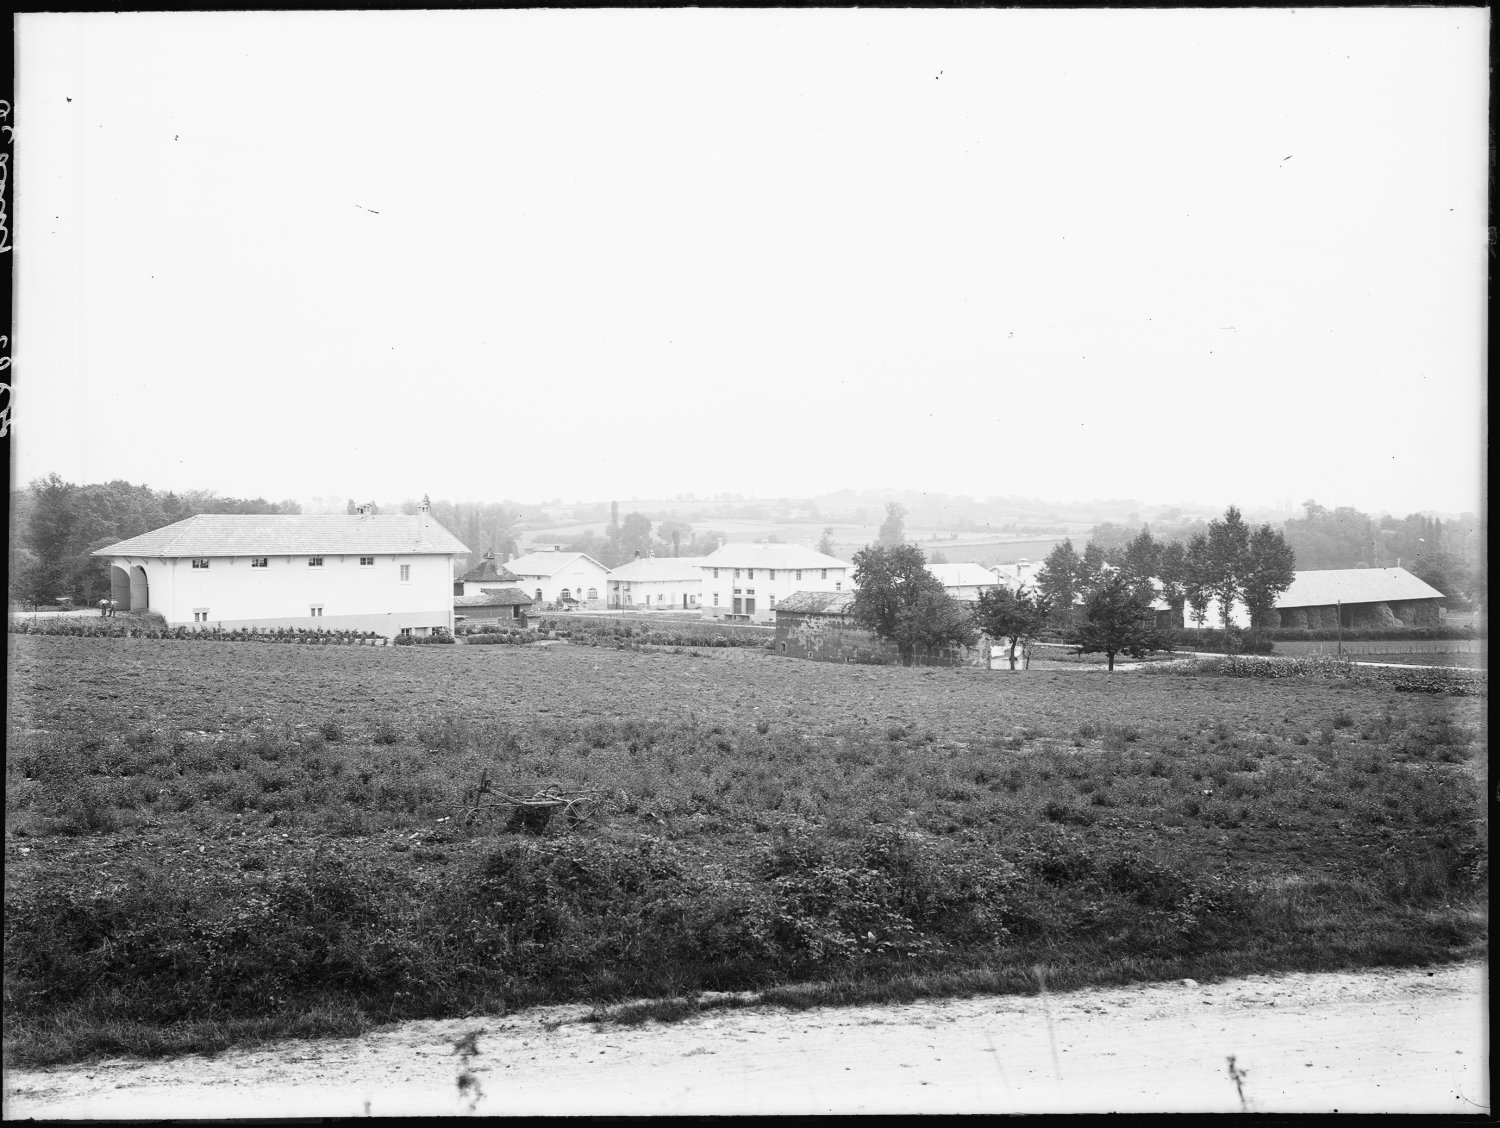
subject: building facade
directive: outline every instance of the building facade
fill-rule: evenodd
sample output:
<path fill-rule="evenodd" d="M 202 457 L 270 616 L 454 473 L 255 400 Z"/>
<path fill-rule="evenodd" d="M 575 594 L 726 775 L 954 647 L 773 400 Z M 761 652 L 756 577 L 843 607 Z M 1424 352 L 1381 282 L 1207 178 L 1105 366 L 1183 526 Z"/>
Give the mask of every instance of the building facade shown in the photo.
<path fill-rule="evenodd" d="M 111 596 L 122 609 L 156 611 L 171 625 L 232 628 L 265 627 L 371 631 L 390 637 L 405 633 L 423 635 L 453 626 L 453 575 L 455 562 L 469 550 L 433 519 L 425 504 L 416 515 L 374 515 L 366 509 L 355 515 L 199 515 L 101 549 L 93 553 L 110 561 Z"/>
<path fill-rule="evenodd" d="M 653 558 L 641 557 L 610 571 L 609 580 L 609 609 L 629 610 L 699 610 L 702 588 L 701 557 L 681 557 Z"/>
<path fill-rule="evenodd" d="M 1295 571 L 1293 583 L 1277 600 L 1266 627 L 1321 629 L 1384 629 L 1438 625 L 1443 594 L 1403 568 L 1366 568 Z M 1246 606 L 1237 599 L 1231 606 L 1230 623 L 1243 628 L 1251 624 Z M 1221 624 L 1218 600 L 1210 600 L 1205 625 L 1212 628 Z"/>
<path fill-rule="evenodd" d="M 804 546 L 781 544 L 730 543 L 701 559 L 699 566 L 702 576 L 701 604 L 703 615 L 717 619 L 769 623 L 775 622 L 777 605 L 799 591 L 839 593 L 853 591 L 851 564 Z"/>
<path fill-rule="evenodd" d="M 517 585 L 533 598 L 532 613 L 543 610 L 547 604 L 603 609 L 607 598 L 609 569 L 585 554 L 562 551 L 555 547 L 545 547 L 505 562 L 505 568 L 517 578 Z"/>

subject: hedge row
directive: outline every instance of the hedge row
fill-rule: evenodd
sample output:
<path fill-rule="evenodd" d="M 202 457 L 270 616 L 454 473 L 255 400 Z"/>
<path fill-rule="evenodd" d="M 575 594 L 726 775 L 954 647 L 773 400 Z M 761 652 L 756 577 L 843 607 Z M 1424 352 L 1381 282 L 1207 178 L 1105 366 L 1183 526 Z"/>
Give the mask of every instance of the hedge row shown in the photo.
<path fill-rule="evenodd" d="M 1152 669 L 1148 672 L 1169 675 L 1210 675 L 1264 679 L 1309 678 L 1339 678 L 1366 684 L 1391 684 L 1397 691 L 1442 694 L 1453 696 L 1484 696 L 1487 692 L 1487 672 L 1480 670 L 1462 670 L 1415 666 L 1383 667 L 1357 664 L 1348 658 L 1317 654 L 1294 657 L 1258 658 L 1233 655 L 1203 659 L 1193 663 Z"/>
<path fill-rule="evenodd" d="M 172 639 L 229 642 L 250 642 L 328 645 L 384 645 L 387 639 L 374 632 L 293 628 L 234 628 L 150 625 L 134 619 L 102 618 L 42 620 L 11 617 L 7 628 L 11 633 L 81 637 Z"/>

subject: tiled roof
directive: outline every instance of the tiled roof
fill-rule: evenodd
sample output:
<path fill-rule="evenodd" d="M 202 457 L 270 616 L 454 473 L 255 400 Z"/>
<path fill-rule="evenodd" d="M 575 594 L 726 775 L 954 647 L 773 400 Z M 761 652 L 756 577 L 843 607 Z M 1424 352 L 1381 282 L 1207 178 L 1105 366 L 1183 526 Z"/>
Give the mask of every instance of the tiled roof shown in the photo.
<path fill-rule="evenodd" d="M 454 607 L 508 606 L 528 605 L 533 602 L 532 598 L 518 588 L 506 587 L 507 588 L 481 589 L 481 594 L 458 596 L 454 598 Z"/>
<path fill-rule="evenodd" d="M 428 515 L 274 515 L 208 514 L 191 517 L 95 551 L 92 556 L 189 557 L 329 554 L 464 554 L 470 550 Z"/>
<path fill-rule="evenodd" d="M 976 563 L 960 562 L 954 563 L 927 564 L 928 570 L 946 587 L 985 586 L 996 586 L 998 577 L 988 569 Z"/>
<path fill-rule="evenodd" d="M 463 575 L 459 581 L 465 583 L 481 583 L 485 582 L 506 583 L 513 583 L 519 581 L 520 577 L 512 573 L 503 565 L 497 565 L 492 557 L 486 557 L 479 565 Z"/>
<path fill-rule="evenodd" d="M 824 554 L 806 546 L 787 544 L 728 543 L 700 560 L 700 566 L 706 567 L 799 569 L 852 568 L 850 563 Z"/>
<path fill-rule="evenodd" d="M 589 561 L 597 567 L 607 572 L 603 565 L 583 553 L 553 552 L 533 552 L 507 562 L 506 567 L 519 578 L 527 576 L 549 576 L 554 575 L 580 559 Z"/>
<path fill-rule="evenodd" d="M 855 597 L 853 593 L 798 591 L 776 604 L 775 611 L 793 613 L 839 615 L 848 613 Z"/>
<path fill-rule="evenodd" d="M 1280 609 L 1314 606 L 1331 606 L 1337 603 L 1358 603 L 1404 601 L 1443 598 L 1444 594 L 1401 567 L 1296 571 L 1293 583 L 1277 600 L 1275 606 Z"/>
<path fill-rule="evenodd" d="M 655 558 L 642 557 L 629 562 L 610 571 L 610 581 L 640 582 L 655 581 L 699 581 L 703 577 L 699 567 L 702 561 L 701 557 Z"/>

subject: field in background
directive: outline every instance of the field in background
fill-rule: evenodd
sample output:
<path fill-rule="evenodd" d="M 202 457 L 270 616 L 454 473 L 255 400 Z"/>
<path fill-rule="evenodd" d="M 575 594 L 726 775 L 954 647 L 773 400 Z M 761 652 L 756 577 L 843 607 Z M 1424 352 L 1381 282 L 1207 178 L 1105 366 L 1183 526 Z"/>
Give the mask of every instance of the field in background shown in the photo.
<path fill-rule="evenodd" d="M 654 653 L 578 647 L 273 648 L 169 641 L 11 636 L 6 805 L 6 1048 L 14 1063 L 210 1048 L 268 1037 L 358 1031 L 380 1021 L 563 1000 L 608 1001 L 754 988 L 796 998 L 882 999 L 974 990 L 1031 991 L 1039 962 L 1055 986 L 1438 961 L 1482 953 L 1486 939 L 1483 698 L 1447 698 L 1349 682 L 839 666 L 782 659 L 753 650 Z M 509 833 L 500 793 L 525 797 L 544 787 L 594 791 L 597 817 L 576 827 L 559 818 L 537 836 Z M 474 804 L 496 804 L 470 826 L 459 816 Z"/>

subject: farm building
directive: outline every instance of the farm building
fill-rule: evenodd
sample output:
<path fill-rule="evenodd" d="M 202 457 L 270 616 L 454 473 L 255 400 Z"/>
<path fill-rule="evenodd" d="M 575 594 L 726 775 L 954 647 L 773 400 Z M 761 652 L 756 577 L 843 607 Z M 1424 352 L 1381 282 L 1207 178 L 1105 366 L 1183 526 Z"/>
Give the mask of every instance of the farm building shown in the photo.
<path fill-rule="evenodd" d="M 767 623 L 774 622 L 777 605 L 797 592 L 852 592 L 852 565 L 805 546 L 770 543 L 727 543 L 699 561 L 702 576 L 701 603 L 704 614 L 713 618 Z"/>
<path fill-rule="evenodd" d="M 1014 593 L 1022 586 L 1034 591 L 1037 587 L 1037 573 L 1042 569 L 1042 562 L 1032 562 L 1024 558 L 1017 562 L 994 565 L 988 569 L 998 582 Z"/>
<path fill-rule="evenodd" d="M 485 552 L 479 564 L 454 581 L 454 597 L 478 595 L 485 589 L 514 585 L 520 582 L 520 577 L 495 560 L 493 552 Z"/>
<path fill-rule="evenodd" d="M 581 605 L 596 609 L 604 608 L 609 570 L 586 554 L 563 551 L 556 547 L 542 547 L 507 562 L 505 567 L 518 578 L 518 585 L 534 598 L 534 610 L 541 610 L 544 604 Z"/>
<path fill-rule="evenodd" d="M 171 625 L 214 625 L 226 627 L 296 627 L 422 635 L 453 626 L 453 573 L 456 560 L 469 549 L 433 519 L 425 500 L 416 515 L 375 515 L 365 506 L 356 515 L 198 515 L 100 549 L 92 554 L 110 560 L 111 596 L 125 609 L 158 611 Z"/>
<path fill-rule="evenodd" d="M 927 565 L 929 572 L 942 583 L 946 592 L 955 599 L 970 601 L 978 600 L 980 592 L 1002 585 L 994 572 L 976 563 L 942 563 Z"/>
<path fill-rule="evenodd" d="M 1292 585 L 1277 599 L 1269 627 L 1324 629 L 1370 629 L 1437 625 L 1444 594 L 1400 567 L 1296 571 Z M 1249 626 L 1249 614 L 1238 600 L 1231 607 L 1230 623 L 1243 627 Z M 1211 599 L 1206 624 L 1213 625 L 1220 621 L 1217 601 Z"/>
<path fill-rule="evenodd" d="M 473 594 L 456 595 L 453 600 L 456 620 L 464 620 L 471 623 L 481 621 L 500 621 L 525 626 L 527 619 L 526 613 L 533 603 L 532 598 L 519 588 L 511 586 L 485 589 Z"/>
<path fill-rule="evenodd" d="M 778 602 L 775 614 L 774 650 L 777 655 L 820 661 L 867 664 L 899 664 L 901 660 L 897 646 L 876 637 L 872 632 L 854 622 L 850 614 L 854 596 L 851 592 L 817 592 L 799 591 Z M 982 638 L 975 648 L 943 648 L 927 655 L 917 655 L 914 662 L 919 665 L 964 666 L 987 666 L 989 646 Z"/>
<path fill-rule="evenodd" d="M 616 609 L 698 610 L 703 580 L 699 557 L 640 557 L 612 570 L 609 577 L 609 608 Z"/>

